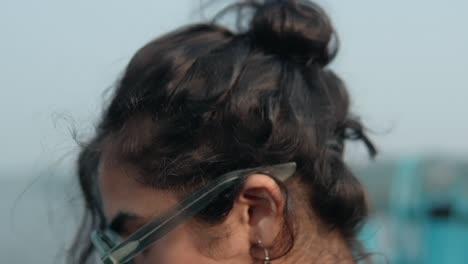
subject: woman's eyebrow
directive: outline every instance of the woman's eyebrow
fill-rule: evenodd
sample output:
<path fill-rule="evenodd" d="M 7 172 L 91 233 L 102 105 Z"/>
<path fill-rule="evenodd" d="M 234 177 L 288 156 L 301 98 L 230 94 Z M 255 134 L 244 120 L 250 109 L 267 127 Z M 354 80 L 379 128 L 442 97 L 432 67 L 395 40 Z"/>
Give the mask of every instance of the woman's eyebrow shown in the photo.
<path fill-rule="evenodd" d="M 124 212 L 119 212 L 116 217 L 113 218 L 108 227 L 113 231 L 120 234 L 124 231 L 125 226 L 129 225 L 130 224 L 139 224 L 144 222 L 145 218 L 132 213 Z"/>

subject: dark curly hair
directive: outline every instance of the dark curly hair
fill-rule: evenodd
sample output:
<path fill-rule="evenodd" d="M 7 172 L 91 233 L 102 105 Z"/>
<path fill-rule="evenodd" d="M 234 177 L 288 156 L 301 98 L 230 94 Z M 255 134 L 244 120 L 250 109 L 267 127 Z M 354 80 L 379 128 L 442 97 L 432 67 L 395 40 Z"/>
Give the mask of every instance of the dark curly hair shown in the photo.
<path fill-rule="evenodd" d="M 361 122 L 349 112 L 349 97 L 344 83 L 327 66 L 335 56 L 338 49 L 338 39 L 330 20 L 321 8 L 309 1 L 289 0 L 266 1 L 244 1 L 231 6 L 221 12 L 220 16 L 234 10 L 238 14 L 250 12 L 250 18 L 238 15 L 238 22 L 249 26 L 233 31 L 214 22 L 189 25 L 153 40 L 136 52 L 118 81 L 116 89 L 104 111 L 92 139 L 83 145 L 78 160 L 78 175 L 86 206 L 84 217 L 70 252 L 69 263 L 91 263 L 92 247 L 89 241 L 90 229 L 105 226 L 96 180 L 97 169 L 103 144 L 111 144 L 119 157 L 136 165 L 141 171 L 141 181 L 156 188 L 176 190 L 186 194 L 227 171 L 290 161 L 298 163 L 295 176 L 308 194 L 309 207 L 325 224 L 339 231 L 353 251 L 359 248 L 356 234 L 368 211 L 363 188 L 342 159 L 346 140 L 362 140 L 373 157 L 377 152 L 365 134 Z M 198 216 L 202 221 L 219 222 L 233 206 L 233 196 L 219 201 Z"/>

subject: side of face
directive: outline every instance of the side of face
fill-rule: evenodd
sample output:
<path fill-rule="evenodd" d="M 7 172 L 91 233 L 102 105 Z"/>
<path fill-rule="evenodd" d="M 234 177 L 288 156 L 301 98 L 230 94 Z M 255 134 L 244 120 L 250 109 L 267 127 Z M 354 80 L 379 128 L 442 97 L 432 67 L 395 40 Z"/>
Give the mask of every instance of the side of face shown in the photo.
<path fill-rule="evenodd" d="M 188 221 L 180 225 L 163 238 L 159 240 L 135 258 L 135 263 L 161 263 L 180 264 L 185 263 L 204 264 L 225 263 L 236 264 L 255 263 L 255 259 L 262 259 L 264 255 L 263 249 L 258 246 L 259 239 L 265 247 L 272 246 L 283 224 L 284 199 L 280 190 L 275 181 L 266 175 L 259 174 L 250 176 L 247 180 L 230 213 L 223 223 L 215 226 L 209 226 L 194 219 Z M 111 156 L 104 153 L 99 166 L 98 181 L 106 219 L 108 223 L 112 223 L 112 228 L 125 238 L 149 221 L 167 210 L 179 202 L 174 193 L 149 187 L 136 180 L 138 170 L 130 165 L 115 161 Z"/>

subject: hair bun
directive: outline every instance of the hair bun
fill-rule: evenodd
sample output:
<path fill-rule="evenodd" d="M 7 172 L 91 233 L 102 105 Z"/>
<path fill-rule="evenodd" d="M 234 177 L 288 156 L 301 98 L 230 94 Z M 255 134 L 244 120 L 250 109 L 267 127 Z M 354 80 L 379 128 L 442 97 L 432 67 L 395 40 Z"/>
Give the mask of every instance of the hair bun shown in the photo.
<path fill-rule="evenodd" d="M 312 2 L 302 0 L 267 0 L 255 4 L 256 9 L 251 21 L 249 33 L 256 45 L 269 52 L 275 53 L 287 57 L 291 57 L 308 62 L 312 60 L 313 62 L 323 66 L 329 63 L 336 54 L 338 43 L 331 21 L 322 9 Z"/>

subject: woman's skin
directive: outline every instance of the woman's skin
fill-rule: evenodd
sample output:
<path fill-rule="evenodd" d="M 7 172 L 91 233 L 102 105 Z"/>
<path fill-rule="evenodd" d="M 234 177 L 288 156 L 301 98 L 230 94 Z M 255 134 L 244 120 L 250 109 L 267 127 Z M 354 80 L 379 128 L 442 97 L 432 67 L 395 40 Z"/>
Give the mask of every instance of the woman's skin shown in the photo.
<path fill-rule="evenodd" d="M 295 245 L 285 257 L 274 258 L 281 239 L 281 232 L 284 222 L 285 198 L 276 182 L 269 176 L 262 174 L 253 174 L 247 179 L 235 201 L 234 206 L 224 222 L 218 225 L 209 226 L 193 219 L 179 226 L 135 258 L 135 263 L 180 264 L 178 263 L 207 264 L 223 263 L 231 264 L 262 263 L 265 253 L 263 248 L 268 248 L 274 264 L 313 263 L 354 263 L 349 250 L 344 241 L 337 233 L 327 231 L 312 213 L 308 211 L 307 206 L 297 206 L 294 211 L 296 228 Z M 176 204 L 178 200 L 175 194 L 166 190 L 159 190 L 146 186 L 138 181 L 138 170 L 127 163 L 123 163 L 113 156 L 111 148 L 103 153 L 98 172 L 98 180 L 106 220 L 124 237 L 129 235 L 150 220 Z M 302 204 L 301 193 L 296 190 L 291 198 L 298 205 Z M 288 184 L 288 188 L 300 188 L 293 182 Z M 261 239 L 261 246 L 257 243 Z"/>

